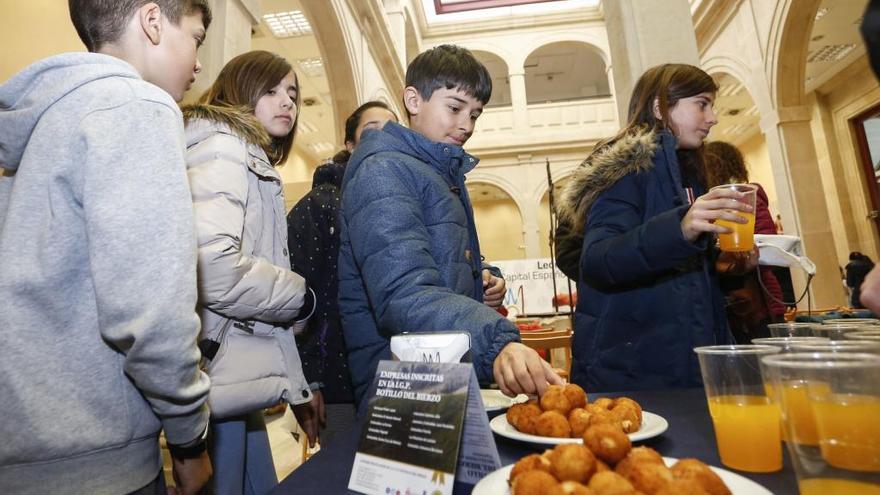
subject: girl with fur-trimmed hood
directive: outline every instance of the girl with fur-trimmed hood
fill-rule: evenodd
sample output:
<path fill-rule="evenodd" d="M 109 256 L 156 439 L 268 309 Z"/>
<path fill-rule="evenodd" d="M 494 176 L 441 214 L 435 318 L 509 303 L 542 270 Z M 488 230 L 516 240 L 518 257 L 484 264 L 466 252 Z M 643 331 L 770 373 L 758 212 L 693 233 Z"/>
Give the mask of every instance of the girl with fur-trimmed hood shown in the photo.
<path fill-rule="evenodd" d="M 314 307 L 314 297 L 303 278 L 290 270 L 282 179 L 274 166 L 284 162 L 291 149 L 296 128 L 299 93 L 297 78 L 287 60 L 266 51 L 252 51 L 231 59 L 197 105 L 183 109 L 186 122 L 187 169 L 193 201 L 198 242 L 198 272 L 199 308 L 202 324 L 200 343 L 212 383 L 209 398 L 212 416 L 209 450 L 214 470 L 212 494 L 267 493 L 278 483 L 261 408 L 282 400 L 293 405 L 295 414 L 313 442 L 323 407 L 317 395 L 313 397 L 302 370 L 291 326 L 309 316 Z"/>
<path fill-rule="evenodd" d="M 560 221 L 565 235 L 557 235 L 557 262 L 563 270 L 577 278 L 579 298 L 575 319 L 572 380 L 590 391 L 614 391 L 699 386 L 701 382 L 694 346 L 734 343 L 726 322 L 723 298 L 715 274 L 714 234 L 730 231 L 714 223 L 719 218 L 746 224 L 746 220 L 731 210 L 749 211 L 747 205 L 734 201 L 741 193 L 719 190 L 704 193 L 702 143 L 717 121 L 712 107 L 717 86 L 708 74 L 691 65 L 665 64 L 648 70 L 637 82 L 629 105 L 628 124 L 617 136 L 599 144 L 567 183 L 561 201 Z M 757 264 L 756 252 L 739 264 L 746 269 Z"/>

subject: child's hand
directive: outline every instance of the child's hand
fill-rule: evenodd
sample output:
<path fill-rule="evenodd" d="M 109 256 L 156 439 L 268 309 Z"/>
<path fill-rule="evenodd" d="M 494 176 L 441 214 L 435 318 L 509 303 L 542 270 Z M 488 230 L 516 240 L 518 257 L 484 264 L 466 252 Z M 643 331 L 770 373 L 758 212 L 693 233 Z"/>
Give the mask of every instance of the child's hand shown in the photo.
<path fill-rule="evenodd" d="M 749 220 L 736 214 L 734 210 L 747 212 L 753 211 L 750 205 L 737 201 L 747 194 L 726 189 L 715 189 L 697 198 L 684 217 L 681 222 L 681 228 L 684 238 L 689 242 L 694 242 L 703 233 L 731 233 L 729 228 L 715 224 L 716 220 L 721 219 L 743 224 Z"/>
<path fill-rule="evenodd" d="M 503 301 L 506 290 L 506 281 L 502 278 L 496 277 L 487 269 L 482 269 L 482 282 L 484 293 L 484 303 L 490 307 L 495 308 L 500 307 Z"/>
<path fill-rule="evenodd" d="M 493 372 L 495 380 L 502 392 L 511 397 L 521 393 L 542 395 L 548 386 L 554 384 L 564 385 L 563 379 L 553 371 L 549 363 L 542 359 L 535 350 L 517 342 L 511 342 L 504 347 L 493 362 Z"/>
<path fill-rule="evenodd" d="M 758 267 L 759 257 L 759 250 L 756 245 L 751 251 L 745 252 L 728 252 L 722 251 L 719 255 L 716 261 L 716 271 L 722 274 L 739 275 L 743 275 L 752 271 Z"/>

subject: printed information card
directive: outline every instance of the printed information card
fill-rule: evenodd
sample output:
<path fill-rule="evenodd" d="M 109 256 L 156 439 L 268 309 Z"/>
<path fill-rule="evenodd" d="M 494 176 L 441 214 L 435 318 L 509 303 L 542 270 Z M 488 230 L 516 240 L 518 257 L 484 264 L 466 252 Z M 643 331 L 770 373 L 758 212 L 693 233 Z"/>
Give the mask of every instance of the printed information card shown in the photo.
<path fill-rule="evenodd" d="M 359 449 L 356 455 L 348 488 L 364 494 L 411 493 L 426 493 L 432 495 L 451 494 L 455 479 L 472 484 L 501 465 L 479 393 L 479 388 L 472 365 L 459 363 L 438 363 L 381 361 L 372 387 Z"/>

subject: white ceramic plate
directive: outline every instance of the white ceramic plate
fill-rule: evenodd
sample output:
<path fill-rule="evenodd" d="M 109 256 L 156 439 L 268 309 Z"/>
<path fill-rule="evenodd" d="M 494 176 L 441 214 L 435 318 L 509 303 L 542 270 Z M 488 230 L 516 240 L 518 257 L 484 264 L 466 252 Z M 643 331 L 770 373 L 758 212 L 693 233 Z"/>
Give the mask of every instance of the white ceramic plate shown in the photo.
<path fill-rule="evenodd" d="M 490 428 L 497 434 L 504 437 L 529 443 L 544 445 L 554 445 L 574 443 L 582 443 L 582 438 L 563 438 L 545 437 L 523 433 L 515 429 L 507 420 L 505 415 L 498 415 L 490 421 Z M 642 412 L 642 423 L 641 427 L 638 431 L 628 434 L 631 441 L 640 441 L 655 437 L 661 434 L 667 430 L 669 425 L 666 419 L 659 415 L 645 411 Z"/>
<path fill-rule="evenodd" d="M 740 475 L 725 469 L 709 466 L 718 475 L 731 491 L 733 495 L 774 495 L 770 491 L 753 481 Z M 473 490 L 471 495 L 510 495 L 508 480 L 513 464 L 509 464 L 491 473 L 477 483 Z M 664 457 L 664 462 L 671 467 L 677 460 L 676 458 Z"/>
<path fill-rule="evenodd" d="M 481 389 L 480 392 L 483 404 L 486 411 L 494 411 L 506 409 L 515 404 L 525 402 L 528 400 L 528 396 L 524 394 L 520 394 L 512 398 L 505 395 L 499 390 L 493 389 Z"/>

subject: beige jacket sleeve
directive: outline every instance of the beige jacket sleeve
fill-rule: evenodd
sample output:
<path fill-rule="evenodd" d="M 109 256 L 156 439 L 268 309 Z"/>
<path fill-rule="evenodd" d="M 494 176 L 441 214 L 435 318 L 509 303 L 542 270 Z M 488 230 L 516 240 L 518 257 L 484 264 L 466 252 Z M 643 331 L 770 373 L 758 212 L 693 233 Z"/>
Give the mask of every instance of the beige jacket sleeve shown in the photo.
<path fill-rule="evenodd" d="M 303 303 L 306 285 L 302 277 L 265 259 L 242 252 L 242 239 L 246 218 L 250 171 L 247 166 L 248 156 L 246 142 L 230 134 L 218 132 L 188 147 L 186 159 L 190 186 L 193 199 L 198 245 L 198 286 L 200 303 L 215 312 L 234 319 L 253 319 L 273 323 L 291 323 L 298 315 Z"/>

